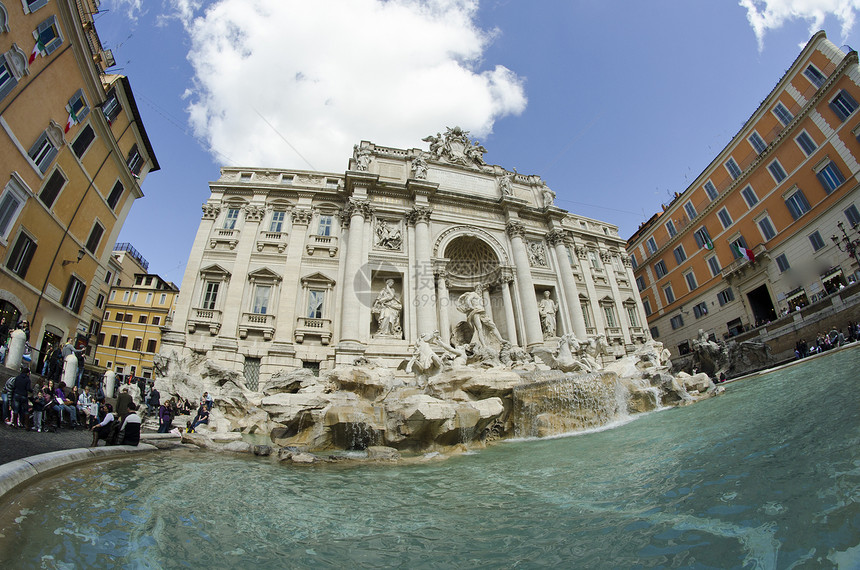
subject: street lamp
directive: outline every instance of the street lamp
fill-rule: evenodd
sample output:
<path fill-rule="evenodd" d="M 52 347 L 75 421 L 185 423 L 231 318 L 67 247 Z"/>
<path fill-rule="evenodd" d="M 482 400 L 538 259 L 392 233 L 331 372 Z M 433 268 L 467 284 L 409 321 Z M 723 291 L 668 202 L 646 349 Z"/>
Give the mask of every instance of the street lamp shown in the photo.
<path fill-rule="evenodd" d="M 847 252 L 860 266 L 860 259 L 858 259 L 858 251 L 860 251 L 860 239 L 856 238 L 852 239 L 846 231 L 843 222 L 839 221 L 837 224 L 842 234 L 841 238 L 836 235 L 832 235 L 831 238 L 840 251 Z M 860 231 L 858 231 L 858 223 L 854 223 L 851 227 L 855 234 L 860 235 Z"/>

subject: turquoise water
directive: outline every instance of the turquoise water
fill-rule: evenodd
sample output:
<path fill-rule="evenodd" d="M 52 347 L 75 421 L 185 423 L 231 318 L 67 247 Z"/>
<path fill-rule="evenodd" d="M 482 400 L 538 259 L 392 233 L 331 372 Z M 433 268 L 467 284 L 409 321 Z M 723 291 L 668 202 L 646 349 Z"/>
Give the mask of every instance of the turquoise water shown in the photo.
<path fill-rule="evenodd" d="M 166 454 L 81 468 L 41 484 L 3 515 L 0 559 L 15 560 L 15 567 L 247 568 L 396 566 L 442 568 L 561 566 L 571 568 L 641 567 L 754 568 L 857 568 L 860 564 L 860 403 L 858 396 L 859 349 L 829 355 L 787 370 L 729 385 L 726 394 L 691 406 L 649 414 L 614 429 L 555 439 L 506 442 L 470 455 L 410 465 L 286 466 L 260 459 L 198 453 Z"/>

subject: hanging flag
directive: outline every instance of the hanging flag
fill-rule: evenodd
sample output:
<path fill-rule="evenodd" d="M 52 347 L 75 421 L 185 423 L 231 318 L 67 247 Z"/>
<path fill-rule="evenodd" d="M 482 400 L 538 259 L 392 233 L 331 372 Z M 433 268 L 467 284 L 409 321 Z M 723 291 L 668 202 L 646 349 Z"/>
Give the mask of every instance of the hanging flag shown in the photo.
<path fill-rule="evenodd" d="M 38 39 L 29 57 L 28 64 L 29 65 L 33 63 L 36 57 L 40 55 L 44 55 L 45 49 L 46 49 L 44 45 L 41 40 L 42 39 Z"/>
<path fill-rule="evenodd" d="M 76 115 L 73 109 L 70 109 L 69 114 L 66 125 L 64 129 L 64 133 L 68 133 L 71 127 L 72 126 L 77 124 L 78 120 Z"/>
<path fill-rule="evenodd" d="M 731 243 L 732 246 L 737 255 L 746 259 L 750 262 L 754 262 L 755 258 L 753 251 L 750 249 L 745 247 L 741 247 L 736 243 Z"/>
<path fill-rule="evenodd" d="M 704 245 L 707 249 L 713 251 L 714 249 L 714 245 L 710 237 L 707 237 L 705 242 Z"/>

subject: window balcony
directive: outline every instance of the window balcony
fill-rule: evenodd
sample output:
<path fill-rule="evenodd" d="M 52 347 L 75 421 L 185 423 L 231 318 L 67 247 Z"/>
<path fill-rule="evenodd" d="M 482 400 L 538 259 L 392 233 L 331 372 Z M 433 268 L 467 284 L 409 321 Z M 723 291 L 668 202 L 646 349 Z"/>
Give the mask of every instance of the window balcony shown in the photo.
<path fill-rule="evenodd" d="M 330 257 L 334 257 L 336 255 L 338 248 L 336 236 L 313 235 L 309 239 L 308 243 L 306 244 L 306 248 L 308 255 L 312 256 L 317 249 L 328 251 Z"/>
<path fill-rule="evenodd" d="M 187 329 L 189 334 L 193 334 L 197 327 L 208 327 L 210 334 L 214 336 L 219 332 L 222 320 L 222 312 L 218 310 L 205 309 L 199 308 L 193 308 L 192 314 L 187 323 Z"/>
<path fill-rule="evenodd" d="M 261 252 L 268 247 L 277 249 L 278 253 L 283 253 L 287 245 L 287 232 L 279 232 L 261 231 L 256 242 L 256 248 L 258 252 Z"/>
<path fill-rule="evenodd" d="M 623 338 L 623 332 L 621 327 L 606 327 L 606 336 L 610 338 Z"/>
<path fill-rule="evenodd" d="M 295 332 L 295 338 L 297 343 L 302 343 L 306 336 L 319 337 L 321 340 L 321 344 L 326 345 L 330 343 L 332 336 L 332 324 L 331 319 L 303 317 L 299 317 L 297 321 L 297 326 Z"/>
<path fill-rule="evenodd" d="M 641 339 L 644 341 L 646 336 L 644 327 L 634 326 L 629 327 L 631 339 Z"/>
<path fill-rule="evenodd" d="M 759 244 L 752 249 L 754 257 L 754 262 L 749 262 L 744 256 L 735 260 L 730 264 L 721 270 L 721 275 L 723 279 L 729 279 L 737 274 L 741 274 L 751 267 L 754 264 L 759 261 L 760 258 L 766 255 L 767 251 L 764 244 Z"/>
<path fill-rule="evenodd" d="M 212 231 L 209 244 L 210 248 L 214 249 L 219 243 L 223 243 L 227 245 L 229 249 L 233 250 L 238 243 L 239 230 L 219 228 Z"/>
<path fill-rule="evenodd" d="M 271 314 L 249 313 L 243 313 L 239 327 L 239 335 L 242 339 L 247 338 L 249 331 L 260 332 L 267 341 L 272 339 L 275 329 L 276 319 L 275 315 Z"/>

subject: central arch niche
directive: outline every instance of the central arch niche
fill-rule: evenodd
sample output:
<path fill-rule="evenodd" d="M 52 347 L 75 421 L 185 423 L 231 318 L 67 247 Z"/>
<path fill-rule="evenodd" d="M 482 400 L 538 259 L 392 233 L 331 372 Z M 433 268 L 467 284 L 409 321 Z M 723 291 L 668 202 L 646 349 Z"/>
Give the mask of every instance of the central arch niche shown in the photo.
<path fill-rule="evenodd" d="M 440 320 L 449 324 L 449 337 L 455 344 L 467 342 L 472 334 L 471 328 L 467 326 L 464 319 L 465 315 L 457 309 L 457 300 L 461 294 L 472 289 L 479 284 L 485 287 L 485 305 L 488 314 L 500 329 L 505 331 L 506 321 L 503 297 L 498 285 L 503 266 L 494 248 L 482 238 L 474 235 L 462 235 L 453 239 L 444 249 L 445 267 L 448 299 L 440 299 L 439 310 L 446 313 L 445 318 Z"/>
<path fill-rule="evenodd" d="M 478 237 L 469 235 L 456 238 L 449 243 L 444 252 L 444 257 L 448 259 L 445 268 L 448 275 L 457 280 L 469 283 L 473 285 L 480 282 L 484 283 L 496 280 L 500 267 L 499 259 L 491 246 Z"/>

